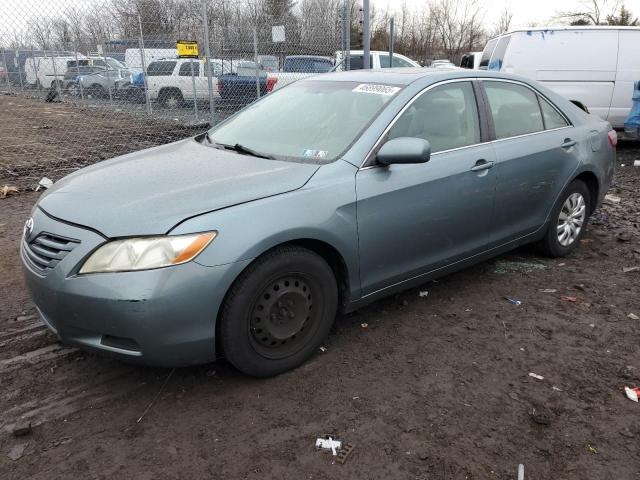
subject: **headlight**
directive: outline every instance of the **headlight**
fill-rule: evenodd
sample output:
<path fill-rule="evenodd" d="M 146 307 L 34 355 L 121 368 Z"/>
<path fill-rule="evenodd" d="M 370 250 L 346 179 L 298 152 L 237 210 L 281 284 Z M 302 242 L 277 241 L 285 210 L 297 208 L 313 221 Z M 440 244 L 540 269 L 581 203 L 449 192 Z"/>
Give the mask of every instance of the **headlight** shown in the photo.
<path fill-rule="evenodd" d="M 173 236 L 164 236 L 133 238 L 108 242 L 100 247 L 85 261 L 80 270 L 79 274 L 105 272 L 119 272 L 152 269 L 185 263 L 195 258 L 217 235 L 217 231 L 204 233 Z"/>

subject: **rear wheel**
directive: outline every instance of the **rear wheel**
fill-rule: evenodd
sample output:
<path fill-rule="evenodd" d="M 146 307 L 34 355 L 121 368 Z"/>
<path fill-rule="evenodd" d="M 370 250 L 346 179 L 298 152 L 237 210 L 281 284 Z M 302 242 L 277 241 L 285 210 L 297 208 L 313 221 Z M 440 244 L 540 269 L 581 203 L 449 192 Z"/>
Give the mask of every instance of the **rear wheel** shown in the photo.
<path fill-rule="evenodd" d="M 549 227 L 545 236 L 541 243 L 541 247 L 545 254 L 555 257 L 566 256 L 576 248 L 580 240 L 584 235 L 591 210 L 591 201 L 589 189 L 581 180 L 574 180 L 565 190 L 560 197 L 553 210 Z"/>
<path fill-rule="evenodd" d="M 181 107 L 183 105 L 184 101 L 183 97 L 180 91 L 174 90 L 162 90 L 159 95 L 158 100 L 161 106 L 165 108 L 173 109 Z"/>
<path fill-rule="evenodd" d="M 338 302 L 337 284 L 332 269 L 321 256 L 304 248 L 290 246 L 276 249 L 257 260 L 241 274 L 232 287 L 221 310 L 220 325 L 220 337 L 225 356 L 238 370 L 250 375 L 262 377 L 273 376 L 298 366 L 314 353 L 328 334 L 336 314 Z"/>

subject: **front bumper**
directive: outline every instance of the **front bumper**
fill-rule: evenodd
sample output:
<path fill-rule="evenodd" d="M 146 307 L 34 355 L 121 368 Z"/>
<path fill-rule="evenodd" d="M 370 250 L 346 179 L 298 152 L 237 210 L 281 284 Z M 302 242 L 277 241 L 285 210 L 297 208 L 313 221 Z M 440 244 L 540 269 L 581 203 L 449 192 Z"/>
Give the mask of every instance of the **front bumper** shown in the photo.
<path fill-rule="evenodd" d="M 127 361 L 165 367 L 177 367 L 210 362 L 215 359 L 215 328 L 218 310 L 231 283 L 249 262 L 242 262 L 214 267 L 206 267 L 194 262 L 161 269 L 133 272 L 75 275 L 78 266 L 95 248 L 106 240 L 96 232 L 57 221 L 38 209 L 33 212 L 34 232 L 21 242 L 21 255 L 28 287 L 43 320 L 65 343 L 117 357 Z M 44 272 L 31 261 L 27 252 L 29 242 L 41 232 L 77 240 L 77 245 L 52 268 Z"/>

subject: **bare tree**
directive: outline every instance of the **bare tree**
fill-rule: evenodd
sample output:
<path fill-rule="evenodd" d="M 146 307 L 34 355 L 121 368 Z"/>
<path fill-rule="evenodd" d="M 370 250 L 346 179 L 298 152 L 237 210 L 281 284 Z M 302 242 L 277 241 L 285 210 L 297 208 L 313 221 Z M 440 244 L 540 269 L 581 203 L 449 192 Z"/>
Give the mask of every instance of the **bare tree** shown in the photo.
<path fill-rule="evenodd" d="M 513 17 L 513 13 L 511 9 L 506 5 L 502 11 L 501 10 L 500 16 L 493 30 L 493 36 L 500 35 L 509 31 L 510 30 Z"/>
<path fill-rule="evenodd" d="M 442 45 L 443 53 L 447 55 L 450 60 L 457 61 L 463 52 L 473 50 L 485 36 L 485 32 L 482 26 L 483 10 L 478 0 L 436 0 L 430 7 L 430 12 L 435 20 L 435 27 Z"/>
<path fill-rule="evenodd" d="M 570 20 L 572 24 L 602 25 L 606 23 L 607 16 L 614 15 L 619 10 L 620 0 L 581 0 L 579 9 L 575 11 L 569 11 L 559 12 L 555 17 L 562 19 Z"/>

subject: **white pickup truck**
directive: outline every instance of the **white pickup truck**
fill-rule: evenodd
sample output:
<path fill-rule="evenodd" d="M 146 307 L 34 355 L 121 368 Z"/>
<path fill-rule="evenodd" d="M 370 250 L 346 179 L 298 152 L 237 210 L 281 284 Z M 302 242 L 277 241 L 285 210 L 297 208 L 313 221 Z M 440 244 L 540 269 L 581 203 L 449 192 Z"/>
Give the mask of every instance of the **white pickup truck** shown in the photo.
<path fill-rule="evenodd" d="M 298 55 L 285 57 L 282 71 L 269 73 L 269 77 L 277 78 L 274 89 L 278 89 L 298 80 L 312 76 L 317 74 L 329 72 L 333 69 L 336 71 L 342 71 L 346 70 L 346 62 L 342 50 L 335 52 L 335 61 L 329 57 L 305 55 Z M 420 67 L 420 64 L 403 55 L 394 53 L 391 66 L 389 60 L 389 53 L 386 51 L 370 51 L 370 67 L 373 69 L 395 67 Z M 362 69 L 364 55 L 362 50 L 352 50 L 350 53 L 350 70 Z"/>

